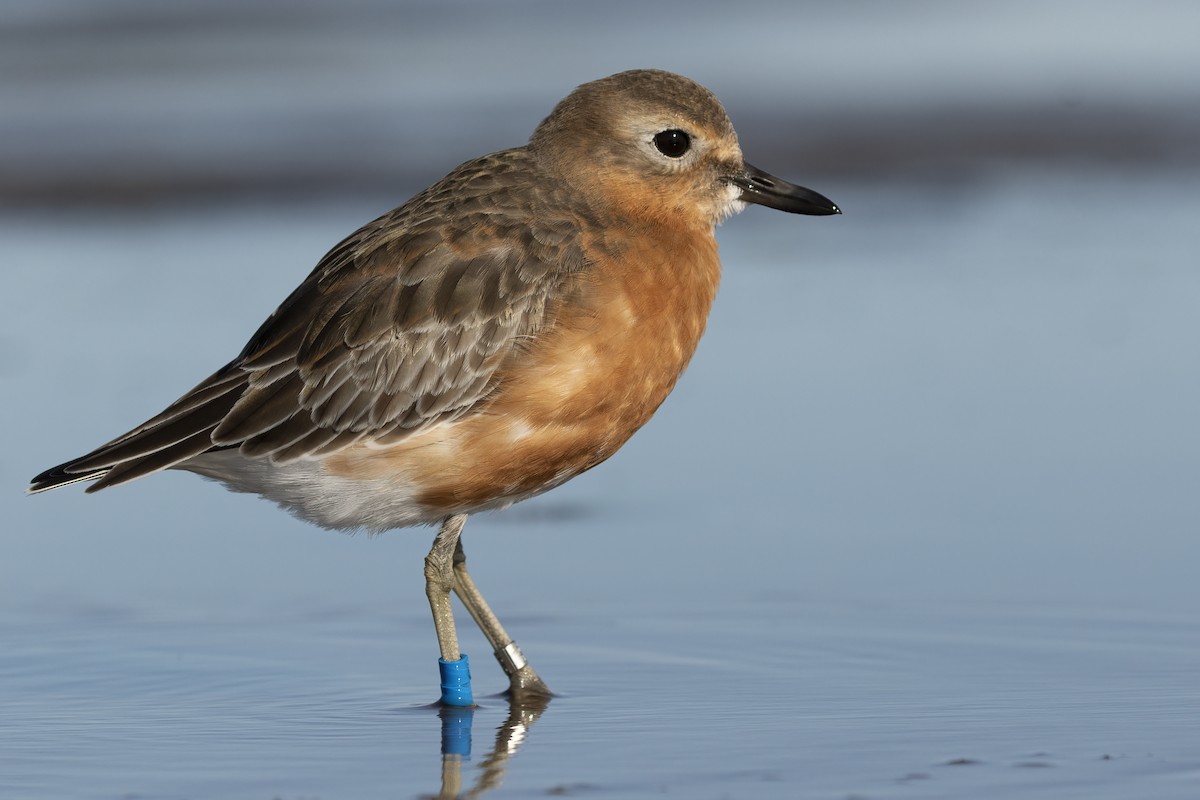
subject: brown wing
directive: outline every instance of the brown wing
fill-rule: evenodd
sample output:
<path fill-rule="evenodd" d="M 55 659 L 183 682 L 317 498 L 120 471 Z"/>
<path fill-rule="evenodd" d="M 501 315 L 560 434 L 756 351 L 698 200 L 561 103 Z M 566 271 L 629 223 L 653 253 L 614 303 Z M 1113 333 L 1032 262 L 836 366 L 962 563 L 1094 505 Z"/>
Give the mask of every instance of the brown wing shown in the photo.
<path fill-rule="evenodd" d="M 537 175 L 526 152 L 520 148 L 469 162 L 400 208 L 363 227 L 335 247 L 251 339 L 239 357 L 144 424 L 87 455 L 44 472 L 33 480 L 30 491 L 41 491 L 75 481 L 99 478 L 90 492 L 172 466 L 209 450 L 235 447 L 248 456 L 284 461 L 328 451 L 363 438 L 390 443 L 429 425 L 461 415 L 488 397 L 497 384 L 498 365 L 553 320 L 554 298 L 567 279 L 585 267 L 577 222 L 561 214 L 549 217 L 538 208 L 564 208 L 568 198 Z"/>

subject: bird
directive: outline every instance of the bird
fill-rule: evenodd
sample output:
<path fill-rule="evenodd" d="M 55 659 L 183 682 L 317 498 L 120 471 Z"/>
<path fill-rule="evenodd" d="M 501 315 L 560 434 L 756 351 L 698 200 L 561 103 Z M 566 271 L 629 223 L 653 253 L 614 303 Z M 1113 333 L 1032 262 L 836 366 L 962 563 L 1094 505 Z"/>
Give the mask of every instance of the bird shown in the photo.
<path fill-rule="evenodd" d="M 458 596 L 489 642 L 515 696 L 549 696 L 551 691 L 492 612 L 467 570 L 461 535 L 469 515 L 503 508 L 548 491 L 605 461 L 651 418 L 686 368 L 705 328 L 722 273 L 714 227 L 751 203 L 800 215 L 837 215 L 842 211 L 823 195 L 747 164 L 730 118 L 713 92 L 685 77 L 658 69 L 620 72 L 576 87 L 536 127 L 527 144 L 467 161 L 405 203 L 358 229 L 332 248 L 230 361 L 154 417 L 90 452 L 33 477 L 30 494 L 88 480 L 90 493 L 170 469 L 194 472 L 239 492 L 256 493 L 317 526 L 344 531 L 439 526 L 423 572 L 443 666 L 462 662 L 449 594 Z M 469 676 L 463 698 L 443 689 L 443 703 L 470 706 Z"/>

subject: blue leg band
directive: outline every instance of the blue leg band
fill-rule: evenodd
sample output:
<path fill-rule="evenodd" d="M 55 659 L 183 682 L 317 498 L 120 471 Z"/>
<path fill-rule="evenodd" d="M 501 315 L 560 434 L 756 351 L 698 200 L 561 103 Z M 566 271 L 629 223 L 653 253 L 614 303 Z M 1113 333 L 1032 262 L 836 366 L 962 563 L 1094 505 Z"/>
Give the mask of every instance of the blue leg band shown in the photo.
<path fill-rule="evenodd" d="M 469 661 L 466 654 L 461 654 L 459 661 L 446 661 L 439 658 L 439 668 L 441 680 L 441 702 L 447 706 L 464 707 L 469 707 L 474 705 L 470 679 Z"/>

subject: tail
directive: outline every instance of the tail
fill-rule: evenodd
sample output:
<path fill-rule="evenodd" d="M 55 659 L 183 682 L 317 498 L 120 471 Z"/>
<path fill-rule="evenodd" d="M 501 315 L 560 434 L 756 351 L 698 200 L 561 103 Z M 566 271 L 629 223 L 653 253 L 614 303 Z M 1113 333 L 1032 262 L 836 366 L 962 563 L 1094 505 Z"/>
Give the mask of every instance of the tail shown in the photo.
<path fill-rule="evenodd" d="M 89 453 L 46 470 L 32 479 L 26 493 L 35 494 L 78 482 L 97 481 L 86 490 L 93 492 L 169 468 L 202 453 L 220 448 L 212 443 L 212 432 L 240 397 L 246 386 L 247 373 L 229 366 L 211 376 L 151 420 Z"/>
<path fill-rule="evenodd" d="M 70 484 L 94 480 L 103 477 L 110 470 L 97 470 L 89 473 L 75 474 L 65 471 L 71 462 L 67 462 L 43 472 L 32 479 L 27 490 L 27 494 L 36 494 Z"/>

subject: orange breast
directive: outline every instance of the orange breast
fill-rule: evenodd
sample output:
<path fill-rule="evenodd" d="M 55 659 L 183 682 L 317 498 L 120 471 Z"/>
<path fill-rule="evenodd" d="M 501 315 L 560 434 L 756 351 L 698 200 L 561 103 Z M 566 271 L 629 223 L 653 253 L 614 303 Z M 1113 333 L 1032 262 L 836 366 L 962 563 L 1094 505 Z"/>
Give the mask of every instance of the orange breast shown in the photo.
<path fill-rule="evenodd" d="M 619 256 L 599 256 L 571 302 L 560 307 L 553 325 L 528 349 L 516 355 L 504 367 L 504 380 L 494 399 L 481 411 L 414 436 L 388 448 L 352 448 L 327 462 L 329 470 L 358 477 L 382 477 L 399 473 L 416 491 L 416 502 L 447 513 L 465 513 L 487 505 L 527 497 L 556 486 L 608 458 L 646 422 L 670 392 L 696 349 L 716 293 L 720 270 L 716 244 L 710 232 L 660 231 L 653 237 L 641 237 L 616 251 Z"/>

